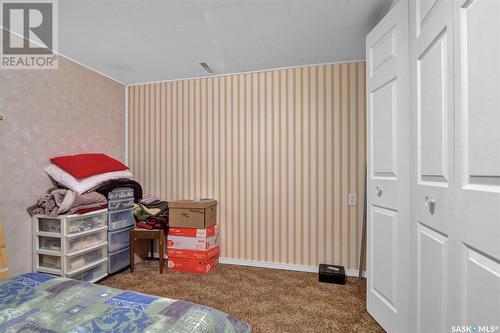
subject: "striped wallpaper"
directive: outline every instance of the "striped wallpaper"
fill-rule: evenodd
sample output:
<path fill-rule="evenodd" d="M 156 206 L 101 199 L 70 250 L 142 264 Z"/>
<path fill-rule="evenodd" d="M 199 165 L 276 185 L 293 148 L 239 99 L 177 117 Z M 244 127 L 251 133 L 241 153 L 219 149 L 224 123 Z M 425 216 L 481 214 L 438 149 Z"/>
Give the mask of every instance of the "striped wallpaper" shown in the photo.
<path fill-rule="evenodd" d="M 351 269 L 357 268 L 361 230 L 365 153 L 365 62 L 321 65 L 224 76 L 128 86 L 128 162 L 137 179 L 143 186 L 146 193 L 152 193 L 166 200 L 212 197 L 218 200 L 218 223 L 221 229 L 221 257 L 310 266 L 325 263 L 341 264 Z M 358 193 L 358 205 L 347 206 L 349 192 Z"/>

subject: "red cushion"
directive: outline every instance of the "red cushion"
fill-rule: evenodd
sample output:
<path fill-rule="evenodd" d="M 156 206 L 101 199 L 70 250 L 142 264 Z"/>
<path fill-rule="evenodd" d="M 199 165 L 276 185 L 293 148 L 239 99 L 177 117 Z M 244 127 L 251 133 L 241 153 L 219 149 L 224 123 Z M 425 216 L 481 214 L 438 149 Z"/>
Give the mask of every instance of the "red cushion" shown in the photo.
<path fill-rule="evenodd" d="M 50 161 L 77 179 L 83 179 L 91 176 L 108 172 L 128 170 L 128 167 L 119 161 L 99 152 L 98 154 L 85 154 L 62 156 L 51 158 Z"/>

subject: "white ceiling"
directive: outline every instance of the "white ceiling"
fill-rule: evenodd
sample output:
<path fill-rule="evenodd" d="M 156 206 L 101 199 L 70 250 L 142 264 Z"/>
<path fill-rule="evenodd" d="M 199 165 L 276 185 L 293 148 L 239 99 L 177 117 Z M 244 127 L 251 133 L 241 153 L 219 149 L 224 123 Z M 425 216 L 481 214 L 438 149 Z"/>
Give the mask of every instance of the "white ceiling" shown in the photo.
<path fill-rule="evenodd" d="M 209 74 L 200 67 L 199 62 L 206 62 L 219 74 L 243 72 L 290 66 L 365 59 L 365 36 L 390 7 L 392 0 L 76 0 L 61 0 L 59 4 L 59 43 L 60 53 L 126 84 L 204 76 Z"/>

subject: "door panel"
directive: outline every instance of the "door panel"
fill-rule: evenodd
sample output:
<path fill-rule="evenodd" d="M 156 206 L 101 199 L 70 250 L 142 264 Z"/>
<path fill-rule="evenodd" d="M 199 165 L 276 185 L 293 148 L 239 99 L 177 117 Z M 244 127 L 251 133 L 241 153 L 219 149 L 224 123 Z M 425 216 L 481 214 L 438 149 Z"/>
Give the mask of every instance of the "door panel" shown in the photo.
<path fill-rule="evenodd" d="M 455 288 L 464 292 L 454 319 L 459 324 L 493 325 L 500 326 L 500 253 L 500 124 L 500 78 L 500 24 L 498 20 L 500 13 L 500 2 L 488 0 L 454 1 L 454 47 L 457 51 L 455 59 L 455 102 L 458 121 L 455 125 L 457 144 L 455 162 L 457 174 L 455 196 L 456 200 L 455 221 L 456 226 L 457 270 L 456 275 L 459 279 Z"/>
<path fill-rule="evenodd" d="M 408 332 L 409 246 L 408 242 L 409 222 L 409 152 L 408 64 L 408 0 L 400 0 L 371 32 L 367 37 L 367 75 L 368 173 L 367 196 L 368 203 L 367 258 L 367 310 L 380 324 L 388 332 Z"/>
<path fill-rule="evenodd" d="M 449 149 L 448 144 L 448 102 L 447 93 L 448 89 L 447 74 L 447 33 L 443 32 L 429 46 L 417 60 L 418 99 L 419 135 L 419 161 L 421 181 L 438 182 L 448 183 L 448 153 Z"/>
<path fill-rule="evenodd" d="M 372 226 L 373 240 L 371 250 L 373 254 L 372 258 L 371 267 L 373 267 L 372 284 L 372 290 L 380 299 L 384 301 L 389 308 L 396 314 L 397 300 L 397 264 L 397 227 L 398 223 L 397 218 L 397 212 L 388 209 L 372 206 Z"/>
<path fill-rule="evenodd" d="M 500 84 L 500 38 L 500 23 L 499 19 L 500 11 L 500 5 L 498 1 L 473 1 L 462 10 L 464 31 L 461 37 L 465 47 L 463 63 L 468 79 L 464 82 L 467 95 L 463 96 L 468 99 L 468 109 L 469 117 L 467 126 L 469 135 L 468 142 L 469 156 L 468 160 L 470 177 L 477 178 L 470 180 L 474 183 L 495 185 L 500 187 L 500 132 L 499 128 L 500 124 L 500 94 L 499 90 Z M 480 179 L 484 177 L 489 179 Z"/>
<path fill-rule="evenodd" d="M 447 279 L 451 274 L 449 239 L 452 235 L 453 201 L 454 116 L 453 101 L 453 41 L 452 0 L 447 0 L 410 2 L 410 62 L 412 99 L 411 140 L 413 148 L 411 158 L 411 207 L 412 211 L 411 232 L 411 274 L 415 303 L 412 307 L 410 321 L 417 332 L 436 332 L 447 331 L 451 323 L 449 314 L 452 295 Z"/>
<path fill-rule="evenodd" d="M 387 33 L 380 38 L 370 49 L 370 60 L 371 58 L 370 67 L 370 78 L 387 62 L 391 60 L 395 57 L 396 44 L 396 40 L 395 29 L 390 29 Z"/>
<path fill-rule="evenodd" d="M 397 108 L 396 104 L 397 92 L 396 80 L 392 80 L 374 91 L 370 95 L 371 104 L 373 109 L 377 112 L 376 116 L 372 118 L 372 134 L 373 150 L 377 152 L 373 157 L 373 164 L 372 168 L 374 177 L 396 177 L 396 167 L 397 169 L 396 156 L 397 149 L 396 142 L 396 114 Z"/>
<path fill-rule="evenodd" d="M 447 305 L 447 298 L 448 298 L 446 285 L 448 278 L 448 241 L 447 237 L 419 223 L 417 227 L 418 228 L 417 255 L 418 274 L 417 279 L 417 332 L 447 331 L 447 323 L 446 319 Z"/>
<path fill-rule="evenodd" d="M 466 247 L 464 252 L 466 261 L 464 266 L 466 270 L 465 275 L 465 286 L 463 299 L 465 306 L 463 319 L 466 324 L 477 323 L 480 325 L 497 325 L 500 312 L 500 305 L 499 294 L 494 291 L 500 291 L 500 263 L 473 249 Z"/>

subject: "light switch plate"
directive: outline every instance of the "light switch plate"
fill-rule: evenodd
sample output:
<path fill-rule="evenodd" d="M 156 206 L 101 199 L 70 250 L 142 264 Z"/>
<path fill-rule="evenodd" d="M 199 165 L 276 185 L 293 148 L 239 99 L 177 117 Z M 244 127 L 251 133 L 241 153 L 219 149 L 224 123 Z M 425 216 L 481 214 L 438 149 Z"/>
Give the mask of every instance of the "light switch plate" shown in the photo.
<path fill-rule="evenodd" d="M 353 206 L 357 204 L 357 198 L 356 193 L 349 193 L 348 201 L 348 205 L 349 205 Z"/>

